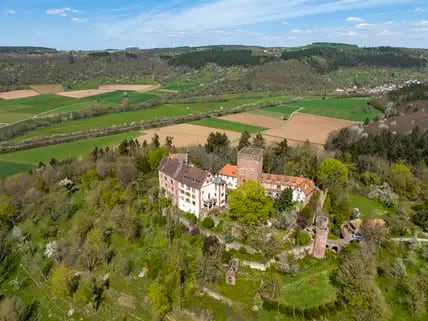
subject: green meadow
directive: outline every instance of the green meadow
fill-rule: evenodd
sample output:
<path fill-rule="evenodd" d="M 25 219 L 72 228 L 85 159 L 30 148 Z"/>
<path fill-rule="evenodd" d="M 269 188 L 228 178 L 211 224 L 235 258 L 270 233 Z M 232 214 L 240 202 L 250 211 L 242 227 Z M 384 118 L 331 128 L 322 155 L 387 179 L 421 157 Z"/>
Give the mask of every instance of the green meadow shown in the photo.
<path fill-rule="evenodd" d="M 368 98 L 364 97 L 365 98 L 339 98 L 320 100 L 312 100 L 297 102 L 288 106 L 299 108 L 304 107 L 300 112 L 322 116 L 355 121 L 364 121 L 367 119 L 373 119 L 381 112 L 367 105 Z"/>
<path fill-rule="evenodd" d="M 145 121 L 169 117 L 176 117 L 215 110 L 222 109 L 230 109 L 243 105 L 271 101 L 276 97 L 263 97 L 257 98 L 234 99 L 218 102 L 179 103 L 165 104 L 146 109 L 142 109 L 134 111 L 116 113 L 112 113 L 96 117 L 76 120 L 49 126 L 32 131 L 17 137 L 11 141 L 21 141 L 28 138 L 73 132 L 86 131 L 91 129 L 108 127 L 117 124 L 122 124 L 145 120 Z"/>
<path fill-rule="evenodd" d="M 37 96 L 11 100 L 0 100 L 0 123 L 8 123 L 28 119 L 40 114 L 49 115 L 49 114 L 66 113 L 87 109 L 92 106 L 108 107 L 112 107 L 120 105 L 126 97 L 130 104 L 135 104 L 150 100 L 160 93 L 143 93 L 120 91 L 115 91 L 85 98 L 74 98 L 66 97 L 54 94 L 44 94 Z"/>
<path fill-rule="evenodd" d="M 58 160 L 62 160 L 74 157 L 88 154 L 93 150 L 95 146 L 99 147 L 114 146 L 118 144 L 125 139 L 129 139 L 137 137 L 141 132 L 136 131 L 133 131 L 125 133 L 102 137 L 88 139 L 49 146 L 36 148 L 4 154 L 0 154 L 0 177 L 3 177 L 24 171 L 34 167 L 41 161 L 47 163 L 53 158 Z"/>

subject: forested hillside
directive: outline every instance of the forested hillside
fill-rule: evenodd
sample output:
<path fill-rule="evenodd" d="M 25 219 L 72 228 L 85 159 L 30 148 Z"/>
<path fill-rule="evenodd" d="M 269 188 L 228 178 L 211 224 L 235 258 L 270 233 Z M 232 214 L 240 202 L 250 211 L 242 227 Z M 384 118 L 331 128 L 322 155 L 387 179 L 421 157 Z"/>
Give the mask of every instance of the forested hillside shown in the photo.
<path fill-rule="evenodd" d="M 24 88 L 32 84 L 55 83 L 63 83 L 66 89 L 72 85 L 76 86 L 86 81 L 95 79 L 106 82 L 132 82 L 145 77 L 165 84 L 185 80 L 190 83 L 196 81 L 192 75 L 202 73 L 208 76 L 209 82 L 198 82 L 192 91 L 207 94 L 217 94 L 227 92 L 243 92 L 255 90 L 288 90 L 298 94 L 304 88 L 321 92 L 344 86 L 375 86 L 387 83 L 400 83 L 410 79 L 424 79 L 427 69 L 427 51 L 386 47 L 370 48 L 360 48 L 351 45 L 320 43 L 303 47 L 291 48 L 271 48 L 236 46 L 187 47 L 143 50 L 138 49 L 106 51 L 74 51 L 66 52 L 49 50 L 49 48 L 5 47 L 0 52 L 0 91 Z"/>
<path fill-rule="evenodd" d="M 328 251 L 325 259 L 306 258 L 299 260 L 284 254 L 293 247 L 310 244 L 311 236 L 305 228 L 312 222 L 319 193 L 302 209 L 295 209 L 286 191 L 278 200 L 270 200 L 264 193 L 251 199 L 256 207 L 262 196 L 264 213 L 272 221 L 272 226 L 264 225 L 255 212 L 241 212 L 244 200 L 231 193 L 231 210 L 213 211 L 217 226 L 213 219 L 197 222 L 194 216 L 180 212 L 166 199 L 158 188 L 157 167 L 162 157 L 175 150 L 171 138 L 162 144 L 156 136 L 141 145 L 133 140 L 123 141 L 117 149 L 96 148 L 86 157 L 59 162 L 52 158 L 49 165 L 40 163 L 39 168 L 28 173 L 4 179 L 0 184 L 0 320 L 168 320 L 310 320 L 324 318 L 330 320 L 402 320 L 406 318 L 417 321 L 426 320 L 428 304 L 428 285 L 427 246 L 411 239 L 415 235 L 420 238 L 427 238 L 428 227 L 426 182 L 427 176 L 426 163 L 396 162 L 375 153 L 354 158 L 344 153 L 340 159 L 318 159 L 308 145 L 290 148 L 286 140 L 268 147 L 260 136 L 241 135 L 240 146 L 266 146 L 264 170 L 269 172 L 315 178 L 318 186 L 329 191 L 323 210 L 330 218 L 331 239 L 340 237 L 340 224 L 352 218 L 355 206 L 361 208 L 361 218 L 382 217 L 387 223 L 387 229 L 366 226 L 363 230 L 364 242 L 350 244 L 339 253 Z M 206 145 L 187 149 L 194 166 L 214 170 L 226 163 L 236 161 L 236 150 L 225 135 L 213 133 L 208 137 Z M 235 287 L 225 283 L 226 264 L 233 258 L 267 263 L 273 256 L 276 260 L 266 272 L 240 266 Z M 234 242 L 242 247 L 237 250 L 226 251 L 226 245 Z M 212 292 L 220 294 L 220 299 L 209 297 Z M 250 254 L 246 249 L 257 249 Z M 408 236 L 410 241 L 400 242 Z"/>

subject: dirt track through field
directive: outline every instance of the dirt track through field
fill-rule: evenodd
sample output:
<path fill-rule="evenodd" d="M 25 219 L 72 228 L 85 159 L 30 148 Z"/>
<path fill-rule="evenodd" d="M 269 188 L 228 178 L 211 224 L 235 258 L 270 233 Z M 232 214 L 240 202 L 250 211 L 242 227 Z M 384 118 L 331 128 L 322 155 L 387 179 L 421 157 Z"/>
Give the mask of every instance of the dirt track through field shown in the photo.
<path fill-rule="evenodd" d="M 109 85 L 101 85 L 100 84 L 99 89 L 104 90 L 121 90 L 128 91 L 145 92 L 152 91 L 157 89 L 160 88 L 160 85 L 136 85 L 116 84 L 111 84 Z"/>
<path fill-rule="evenodd" d="M 321 145 L 325 144 L 330 133 L 359 123 L 353 121 L 343 120 L 320 116 L 307 114 L 296 112 L 286 125 L 281 127 L 270 129 L 264 132 L 265 135 L 281 138 L 286 138 L 291 141 L 303 142 L 307 140 L 312 143 Z"/>
<path fill-rule="evenodd" d="M 233 114 L 221 117 L 219 118 L 225 120 L 237 122 L 261 127 L 266 128 L 275 128 L 285 126 L 288 122 L 278 119 L 272 118 L 272 117 L 254 114 L 244 112 L 244 113 Z"/>
<path fill-rule="evenodd" d="M 107 90 L 109 89 L 102 89 L 104 90 L 98 89 L 90 89 L 88 90 L 82 90 L 70 91 L 58 93 L 58 95 L 74 98 L 84 98 L 94 96 L 111 92 L 115 91 L 117 91 L 113 89 Z"/>
<path fill-rule="evenodd" d="M 2 99 L 9 100 L 37 96 L 39 95 L 39 93 L 32 89 L 28 89 L 30 90 L 18 90 L 6 92 L 0 92 L 0 98 Z"/>
<path fill-rule="evenodd" d="M 38 92 L 40 94 L 44 94 L 59 93 L 64 91 L 64 89 L 62 85 L 60 84 L 53 84 L 51 85 L 32 85 L 31 88 Z"/>
<path fill-rule="evenodd" d="M 186 124 L 180 124 L 176 125 L 164 127 L 145 130 L 143 131 L 142 135 L 137 138 L 141 144 L 145 139 L 149 144 L 154 134 L 158 134 L 160 138 L 160 143 L 164 144 L 166 136 L 173 136 L 173 145 L 177 147 L 184 147 L 194 145 L 202 145 L 206 144 L 208 135 L 212 132 L 220 132 L 226 134 L 233 145 L 237 145 L 240 137 L 240 133 L 231 131 L 221 130 L 200 126 L 196 125 Z"/>

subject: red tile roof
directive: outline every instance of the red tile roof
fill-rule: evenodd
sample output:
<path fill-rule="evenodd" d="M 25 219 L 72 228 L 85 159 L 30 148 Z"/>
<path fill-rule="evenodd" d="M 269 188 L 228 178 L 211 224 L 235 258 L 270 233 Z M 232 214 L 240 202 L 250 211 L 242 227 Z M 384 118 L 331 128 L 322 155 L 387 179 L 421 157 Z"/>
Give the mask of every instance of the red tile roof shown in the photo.
<path fill-rule="evenodd" d="M 232 177 L 237 177 L 238 175 L 238 167 L 235 165 L 227 164 L 217 173 L 220 175 L 222 175 Z"/>
<path fill-rule="evenodd" d="M 306 196 L 308 196 L 314 191 L 315 187 L 315 183 L 310 179 L 306 178 L 289 176 L 273 174 L 263 173 L 261 183 L 266 184 L 283 185 L 290 186 L 294 188 L 299 188 L 303 191 Z M 232 177 L 238 177 L 238 166 L 229 164 L 226 164 L 217 174 Z"/>
<path fill-rule="evenodd" d="M 307 196 L 311 194 L 315 188 L 315 185 L 313 181 L 307 178 L 289 176 L 273 174 L 263 173 L 262 176 L 262 183 L 265 184 L 286 185 L 295 188 L 300 188 L 304 193 Z"/>

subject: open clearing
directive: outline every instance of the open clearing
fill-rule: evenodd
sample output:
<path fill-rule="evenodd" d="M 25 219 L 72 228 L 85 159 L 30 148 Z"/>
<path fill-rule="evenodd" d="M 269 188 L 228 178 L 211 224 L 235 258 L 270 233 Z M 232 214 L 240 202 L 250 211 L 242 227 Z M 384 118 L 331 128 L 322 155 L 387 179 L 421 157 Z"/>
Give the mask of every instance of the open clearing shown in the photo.
<path fill-rule="evenodd" d="M 32 89 L 28 89 L 30 90 L 19 90 L 4 92 L 0 92 L 0 99 L 10 100 L 15 99 L 31 97 L 38 96 L 39 94 L 38 92 Z"/>
<path fill-rule="evenodd" d="M 266 135 L 303 142 L 307 140 L 312 143 L 319 144 L 325 144 L 329 134 L 333 131 L 339 130 L 345 127 L 347 127 L 360 123 L 352 121 L 342 120 L 319 116 L 300 113 L 301 112 L 296 112 L 293 116 L 287 123 L 285 126 L 268 130 L 263 133 Z"/>
<path fill-rule="evenodd" d="M 228 115 L 219 118 L 221 119 L 230 121 L 235 122 L 257 126 L 265 128 L 273 128 L 280 127 L 286 125 L 285 121 L 278 119 L 273 119 L 272 117 L 254 114 L 245 112 L 243 113 Z"/>
<path fill-rule="evenodd" d="M 116 91 L 115 89 L 89 89 L 87 90 L 82 90 L 70 91 L 58 93 L 58 95 L 59 95 L 72 98 L 84 98 L 88 97 L 95 96 L 111 92 Z"/>
<path fill-rule="evenodd" d="M 101 90 L 122 90 L 127 91 L 125 90 L 140 92 L 144 92 L 156 90 L 156 89 L 160 88 L 160 85 L 136 85 L 116 84 L 111 84 L 109 85 L 100 85 L 99 88 Z"/>
<path fill-rule="evenodd" d="M 219 118 L 207 118 L 209 119 L 204 119 L 192 122 L 192 124 L 202 126 L 219 129 L 226 130 L 234 131 L 242 133 L 242 132 L 246 131 L 250 133 L 257 133 L 266 130 L 267 128 L 243 123 L 226 120 Z"/>
<path fill-rule="evenodd" d="M 164 144 L 166 136 L 173 136 L 173 145 L 177 147 L 184 147 L 194 145 L 202 145 L 206 144 L 208 135 L 212 132 L 216 132 L 217 131 L 226 134 L 231 142 L 235 142 L 239 140 L 241 134 L 238 132 L 223 130 L 218 130 L 206 127 L 196 125 L 188 124 L 180 124 L 176 125 L 146 130 L 137 138 L 141 144 L 145 140 L 150 144 L 151 139 L 155 134 L 159 135 L 161 144 Z"/>
<path fill-rule="evenodd" d="M 40 94 L 54 94 L 59 93 L 64 91 L 62 84 L 54 84 L 50 85 L 34 85 L 30 86 L 32 89 L 36 91 Z"/>

